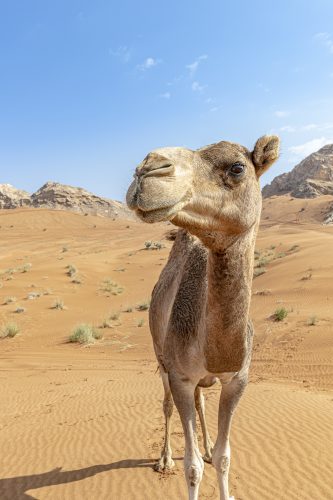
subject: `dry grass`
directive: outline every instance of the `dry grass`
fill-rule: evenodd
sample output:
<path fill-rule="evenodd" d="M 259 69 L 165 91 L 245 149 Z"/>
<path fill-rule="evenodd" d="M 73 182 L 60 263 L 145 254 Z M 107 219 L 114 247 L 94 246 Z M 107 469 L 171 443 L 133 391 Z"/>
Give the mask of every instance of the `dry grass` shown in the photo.
<path fill-rule="evenodd" d="M 58 298 L 53 302 L 52 309 L 61 310 L 65 310 L 66 308 L 62 299 Z"/>
<path fill-rule="evenodd" d="M 106 279 L 102 281 L 101 289 L 102 291 L 113 295 L 117 295 L 121 294 L 124 290 L 118 283 L 109 278 Z"/>
<path fill-rule="evenodd" d="M 81 324 L 74 328 L 72 333 L 69 338 L 69 342 L 76 343 L 84 344 L 93 343 L 94 341 L 102 338 L 102 333 L 97 330 L 96 328 L 89 324 Z"/>
<path fill-rule="evenodd" d="M 16 336 L 19 332 L 20 330 L 16 323 L 8 323 L 4 325 L 3 325 L 0 330 L 0 337 L 3 338 L 12 338 Z"/>

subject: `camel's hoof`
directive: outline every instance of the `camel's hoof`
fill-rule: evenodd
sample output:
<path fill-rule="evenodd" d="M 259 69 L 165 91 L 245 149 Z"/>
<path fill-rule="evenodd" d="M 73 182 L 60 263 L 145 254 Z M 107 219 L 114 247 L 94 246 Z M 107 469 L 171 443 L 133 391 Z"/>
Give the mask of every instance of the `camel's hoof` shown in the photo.
<path fill-rule="evenodd" d="M 203 458 L 203 459 L 206 463 L 210 463 L 211 465 L 212 461 L 212 456 L 210 452 L 210 454 L 206 453 L 205 454 L 202 458 Z"/>
<path fill-rule="evenodd" d="M 155 464 L 154 469 L 157 472 L 167 472 L 171 470 L 174 466 L 175 465 L 173 459 L 171 458 L 166 457 L 162 456 L 159 461 Z"/>

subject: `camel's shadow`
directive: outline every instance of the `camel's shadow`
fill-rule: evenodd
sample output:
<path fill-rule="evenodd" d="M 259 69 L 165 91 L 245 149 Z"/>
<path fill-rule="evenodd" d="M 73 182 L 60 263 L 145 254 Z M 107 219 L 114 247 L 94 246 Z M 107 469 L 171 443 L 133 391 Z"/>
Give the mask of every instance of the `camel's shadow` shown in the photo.
<path fill-rule="evenodd" d="M 0 496 L 1 500 L 37 500 L 36 498 L 26 493 L 27 491 L 48 486 L 69 483 L 82 480 L 103 472 L 120 469 L 133 468 L 139 468 L 144 467 L 153 469 L 154 464 L 157 460 L 149 459 L 128 459 L 106 464 L 96 465 L 81 469 L 67 471 L 63 471 L 61 467 L 39 474 L 0 479 Z"/>

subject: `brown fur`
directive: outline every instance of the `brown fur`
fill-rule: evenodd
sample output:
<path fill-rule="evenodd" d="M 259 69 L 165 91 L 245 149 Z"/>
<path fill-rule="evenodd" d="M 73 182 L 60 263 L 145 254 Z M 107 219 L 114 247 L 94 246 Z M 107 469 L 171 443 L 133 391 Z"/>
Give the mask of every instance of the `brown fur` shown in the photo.
<path fill-rule="evenodd" d="M 166 421 L 165 445 L 156 470 L 163 470 L 172 466 L 171 449 L 169 439 L 171 392 L 181 417 L 186 441 L 185 466 L 190 498 L 197 499 L 203 468 L 195 436 L 195 405 L 198 410 L 205 437 L 205 460 L 212 460 L 218 475 L 222 500 L 229 498 L 227 477 L 230 460 L 229 434 L 233 412 L 246 386 L 251 355 L 253 331 L 249 316 L 255 240 L 261 211 L 261 196 L 258 178 L 278 157 L 279 139 L 273 136 L 264 136 L 258 140 L 252 153 L 242 146 L 224 141 L 193 151 L 181 148 L 164 148 L 151 152 L 137 169 L 135 178 L 128 191 L 127 204 L 146 222 L 169 220 L 182 229 L 178 231 L 167 263 L 153 291 L 150 312 L 150 326 L 157 358 L 162 369 L 161 373 L 169 410 L 164 410 Z M 213 384 L 217 377 L 225 384 L 220 401 L 218 437 L 213 452 L 205 421 L 204 402 L 199 387 Z"/>

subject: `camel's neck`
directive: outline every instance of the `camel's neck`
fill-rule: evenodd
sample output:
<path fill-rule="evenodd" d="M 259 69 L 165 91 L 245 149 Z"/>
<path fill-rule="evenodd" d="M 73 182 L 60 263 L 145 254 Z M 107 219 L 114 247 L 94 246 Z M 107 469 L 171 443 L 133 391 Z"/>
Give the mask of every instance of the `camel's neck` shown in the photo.
<path fill-rule="evenodd" d="M 205 353 L 207 368 L 210 372 L 218 373 L 223 372 L 239 371 L 247 355 L 250 348 L 247 338 L 248 334 L 247 330 L 253 270 L 254 248 L 257 228 L 253 227 L 249 232 L 238 238 L 224 249 L 219 252 L 209 250 L 207 273 L 208 277 L 208 289 L 206 319 L 206 332 Z"/>

